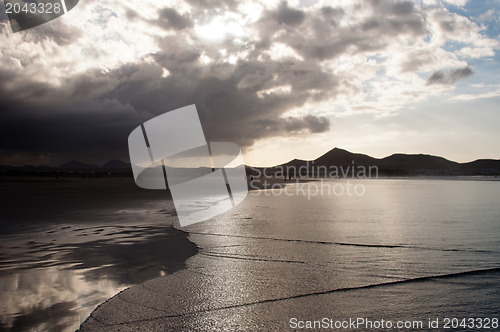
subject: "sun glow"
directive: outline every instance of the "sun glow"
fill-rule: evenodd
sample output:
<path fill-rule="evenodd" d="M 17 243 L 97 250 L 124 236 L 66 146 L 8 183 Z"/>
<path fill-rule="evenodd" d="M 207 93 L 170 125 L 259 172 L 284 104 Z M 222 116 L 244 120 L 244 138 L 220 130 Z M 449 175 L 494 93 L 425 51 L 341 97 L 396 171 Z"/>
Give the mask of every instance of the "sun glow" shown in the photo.
<path fill-rule="evenodd" d="M 215 17 L 210 23 L 206 25 L 196 26 L 195 31 L 198 38 L 207 43 L 212 44 L 220 44 L 226 39 L 228 27 L 223 17 Z"/>

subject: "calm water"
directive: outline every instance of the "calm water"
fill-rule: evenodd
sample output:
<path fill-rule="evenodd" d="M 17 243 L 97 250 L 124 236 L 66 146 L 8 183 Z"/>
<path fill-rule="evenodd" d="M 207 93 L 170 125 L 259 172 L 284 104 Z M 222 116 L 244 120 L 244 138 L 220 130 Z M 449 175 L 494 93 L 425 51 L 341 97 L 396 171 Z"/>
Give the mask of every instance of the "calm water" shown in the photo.
<path fill-rule="evenodd" d="M 149 281 L 142 287 L 125 291 L 97 311 L 84 327 L 84 331 L 102 328 L 113 330 L 161 329 L 185 329 L 288 330 L 290 318 L 314 320 L 326 317 L 341 319 L 367 317 L 376 320 L 419 320 L 473 317 L 498 317 L 500 304 L 500 181 L 475 181 L 398 179 L 357 182 L 365 186 L 364 195 L 311 195 L 315 188 L 296 184 L 288 186 L 288 192 L 273 190 L 254 192 L 239 206 L 216 219 L 188 227 L 190 237 L 202 251 L 188 260 L 186 269 L 166 278 Z M 126 317 L 110 316 L 117 310 L 125 310 Z M 346 180 L 328 184 L 347 185 Z"/>
<path fill-rule="evenodd" d="M 149 281 L 141 294 L 132 289 L 117 296 L 95 314 L 116 330 L 157 328 L 212 329 L 222 328 L 250 330 L 261 329 L 289 329 L 289 319 L 353 318 L 361 315 L 375 319 L 408 319 L 423 320 L 450 315 L 457 317 L 498 317 L 500 304 L 500 181 L 482 181 L 378 179 L 352 182 L 364 185 L 364 195 L 340 195 L 315 193 L 319 188 L 301 184 L 289 185 L 286 192 L 278 190 L 253 191 L 241 205 L 215 219 L 188 227 L 189 239 L 200 247 L 200 253 L 187 260 L 187 268 L 167 277 Z M 129 197 L 141 197 L 141 192 L 133 192 L 118 209 L 119 200 L 113 200 L 114 209 L 104 209 L 107 195 L 100 197 L 101 205 L 91 204 L 57 214 L 44 214 L 44 226 L 23 233 L 23 228 L 3 234 L 0 265 L 1 294 L 0 329 L 27 330 L 74 330 L 99 303 L 123 289 L 146 279 L 176 271 L 193 252 L 167 227 L 171 204 L 166 208 L 158 201 L 149 203 L 131 201 Z M 130 308 L 126 316 L 129 321 L 112 321 L 124 316 L 110 317 L 105 310 L 112 310 L 125 297 Z M 145 302 L 150 307 L 158 306 L 158 313 L 148 312 L 149 321 L 141 321 L 144 316 L 140 309 Z M 327 185 L 342 185 L 347 191 L 347 181 L 336 181 Z"/>
<path fill-rule="evenodd" d="M 286 192 L 282 190 L 272 190 L 252 192 L 244 203 L 222 217 L 212 221 L 198 224 L 188 230 L 192 233 L 223 234 L 261 239 L 294 240 L 292 244 L 323 245 L 322 250 L 346 250 L 355 253 L 368 251 L 386 258 L 386 263 L 402 267 L 407 263 L 414 263 L 425 268 L 420 271 L 427 273 L 433 269 L 445 273 L 466 269 L 500 267 L 500 181 L 398 180 L 372 180 L 352 183 L 365 185 L 364 195 L 324 195 L 308 196 L 310 191 L 321 184 L 293 184 Z M 414 276 L 404 272 L 414 270 L 400 270 L 401 276 Z M 346 181 L 327 183 L 347 186 Z M 368 257 L 368 261 L 375 263 L 379 259 Z M 259 252 L 259 245 L 254 250 Z"/>
<path fill-rule="evenodd" d="M 197 253 L 195 245 L 186 240 L 186 235 L 170 227 L 175 214 L 172 202 L 165 197 L 165 192 L 153 191 L 141 191 L 131 180 L 123 179 L 84 180 L 74 179 L 57 180 L 45 178 L 9 178 L 0 183 L 0 320 L 0 331 L 75 331 L 96 306 L 125 288 L 152 278 L 168 274 L 185 267 L 184 260 Z"/>

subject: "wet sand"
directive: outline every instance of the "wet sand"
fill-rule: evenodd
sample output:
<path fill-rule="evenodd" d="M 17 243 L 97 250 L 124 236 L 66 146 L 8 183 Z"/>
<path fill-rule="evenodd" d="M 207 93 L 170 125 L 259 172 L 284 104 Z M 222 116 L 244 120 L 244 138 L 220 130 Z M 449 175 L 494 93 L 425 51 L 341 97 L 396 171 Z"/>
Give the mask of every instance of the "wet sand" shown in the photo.
<path fill-rule="evenodd" d="M 176 214 L 169 192 L 164 190 L 145 190 L 137 187 L 131 178 L 100 179 L 71 177 L 2 177 L 0 181 L 0 206 L 2 213 L 0 220 L 0 294 L 3 300 L 0 306 L 0 331 L 51 330 L 74 331 L 100 303 L 126 288 L 156 277 L 167 275 L 184 268 L 186 259 L 198 253 L 196 245 L 186 239 L 188 234 L 172 227 Z M 277 186 L 283 180 L 275 179 L 266 179 Z M 252 186 L 260 186 L 257 180 Z"/>
<path fill-rule="evenodd" d="M 61 180 L 42 178 L 8 178 L 0 183 L 1 208 L 0 281 L 0 331 L 31 331 L 36 330 L 59 331 L 74 331 L 100 303 L 126 288 L 156 277 L 170 274 L 185 268 L 185 260 L 198 252 L 196 246 L 187 239 L 187 234 L 172 227 L 172 223 L 176 216 L 172 201 L 165 195 L 165 191 L 141 191 L 130 179 L 83 179 L 73 178 Z"/>
<path fill-rule="evenodd" d="M 347 197 L 309 200 L 305 197 L 263 195 L 251 196 L 233 210 L 210 221 L 188 227 L 189 239 L 198 245 L 200 252 L 187 260 L 187 268 L 168 276 L 151 280 L 123 291 L 99 306 L 81 326 L 81 331 L 191 330 L 195 331 L 244 330 L 294 330 L 290 320 L 321 320 L 326 317 L 338 321 L 358 318 L 420 321 L 425 324 L 431 319 L 450 317 L 498 317 L 500 304 L 499 264 L 498 225 L 494 216 L 498 209 L 494 200 L 488 206 L 481 196 L 477 198 L 487 213 L 472 209 L 477 203 L 465 204 L 460 196 L 463 189 L 463 200 L 470 200 L 469 192 L 476 192 L 476 183 L 446 183 L 441 190 L 437 182 L 409 182 L 377 181 L 371 195 L 360 200 Z M 437 201 L 436 197 L 442 197 L 441 191 L 455 193 L 448 200 Z M 496 183 L 491 188 L 496 194 L 500 188 Z M 485 197 L 492 194 L 480 185 Z M 364 325 L 353 330 L 372 330 Z M 426 213 L 422 213 L 422 203 L 427 207 Z M 429 186 L 433 189 L 435 197 L 430 195 Z M 428 325 L 422 325 L 422 329 L 429 330 Z"/>
<path fill-rule="evenodd" d="M 375 319 L 424 319 L 456 315 L 498 316 L 500 306 L 498 221 L 495 216 L 500 210 L 493 198 L 500 194 L 497 183 L 382 180 L 367 183 L 367 195 L 362 197 L 317 197 L 310 199 L 297 191 L 295 196 L 274 196 L 272 190 L 252 190 L 244 202 L 232 210 L 209 221 L 193 225 L 180 231 L 169 226 L 176 220 L 173 204 L 165 191 L 144 191 L 126 179 L 41 181 L 13 181 L 2 183 L 3 206 L 0 265 L 2 306 L 1 330 L 75 330 L 85 319 L 81 331 L 166 330 L 284 330 L 290 329 L 290 319 L 354 318 L 361 315 Z M 275 188 L 285 185 L 281 179 L 274 179 Z"/>

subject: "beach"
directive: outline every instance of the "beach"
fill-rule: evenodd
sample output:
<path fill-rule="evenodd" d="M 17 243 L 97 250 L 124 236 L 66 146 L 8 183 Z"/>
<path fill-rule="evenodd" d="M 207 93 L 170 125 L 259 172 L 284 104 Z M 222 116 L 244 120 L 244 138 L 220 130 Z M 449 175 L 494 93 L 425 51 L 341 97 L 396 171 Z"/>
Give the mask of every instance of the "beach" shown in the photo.
<path fill-rule="evenodd" d="M 170 274 L 184 268 L 186 259 L 198 252 L 196 246 L 188 240 L 185 232 L 172 228 L 176 213 L 171 200 L 165 191 L 141 191 L 130 178 L 105 179 L 11 177 L 2 179 L 0 189 L 2 216 L 1 220 L 0 269 L 0 331 L 75 331 L 97 305 L 126 288 L 156 277 Z"/>
<path fill-rule="evenodd" d="M 365 180 L 365 194 L 360 196 L 311 197 L 291 184 L 287 195 L 271 190 L 254 191 L 235 209 L 214 219 L 185 228 L 191 241 L 199 247 L 199 253 L 186 261 L 187 268 L 171 275 L 151 280 L 123 291 L 99 306 L 81 326 L 81 331 L 108 330 L 281 330 L 306 328 L 307 324 L 326 323 L 314 329 L 339 329 L 335 324 L 361 319 L 367 323 L 416 324 L 409 329 L 436 329 L 444 329 L 448 319 L 498 319 L 500 259 L 498 236 L 500 211 L 494 198 L 500 192 L 499 181 L 458 181 L 418 179 Z M 361 325 L 348 327 L 355 330 L 368 330 L 370 326 Z"/>
<path fill-rule="evenodd" d="M 500 0 L 360 0 L 352 1 L 284 0 L 158 1 L 2 0 L 0 10 L 0 332 L 189 331 L 498 331 L 500 312 L 500 104 Z"/>
<path fill-rule="evenodd" d="M 500 193 L 500 182 L 481 179 L 404 179 L 287 181 L 269 179 L 271 187 L 263 186 L 264 178 L 255 183 L 253 188 L 243 202 L 228 212 L 206 221 L 179 230 L 173 203 L 166 191 L 141 190 L 129 179 L 84 179 L 10 178 L 3 181 L 1 193 L 3 205 L 0 271 L 2 303 L 0 331 L 47 330 L 51 331 L 198 330 L 300 330 L 309 326 L 313 329 L 334 329 L 369 330 L 368 324 L 397 323 L 418 324 L 409 330 L 429 330 L 436 321 L 442 330 L 446 318 L 498 318 L 500 261 L 499 224 L 500 209 L 496 199 Z"/>

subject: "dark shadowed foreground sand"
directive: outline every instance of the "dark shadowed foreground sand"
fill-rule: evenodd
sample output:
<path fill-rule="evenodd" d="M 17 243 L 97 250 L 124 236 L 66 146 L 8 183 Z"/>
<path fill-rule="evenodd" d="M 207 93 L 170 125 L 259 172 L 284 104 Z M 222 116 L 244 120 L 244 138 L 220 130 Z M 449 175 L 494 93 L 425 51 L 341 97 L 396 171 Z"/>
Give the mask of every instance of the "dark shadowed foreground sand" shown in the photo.
<path fill-rule="evenodd" d="M 170 226 L 175 218 L 174 206 L 165 191 L 150 191 L 138 189 L 130 179 L 90 179 L 68 178 L 63 180 L 51 178 L 19 178 L 9 177 L 0 182 L 1 225 L 0 242 L 0 331 L 75 331 L 96 306 L 125 288 L 159 276 L 166 275 L 184 268 L 186 259 L 197 253 L 196 245 L 187 240 L 187 234 Z"/>
<path fill-rule="evenodd" d="M 164 190 L 145 190 L 137 187 L 131 178 L 101 178 L 57 177 L 11 176 L 0 178 L 0 297 L 0 331 L 22 331 L 43 330 L 74 331 L 96 306 L 122 290 L 150 279 L 172 273 L 185 267 L 185 260 L 198 252 L 196 246 L 187 239 L 187 233 L 171 227 L 177 216 L 169 192 Z M 267 179 L 269 183 L 279 185 L 280 180 Z M 253 187 L 260 188 L 258 180 L 253 182 Z"/>

